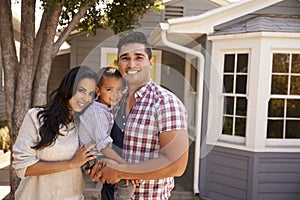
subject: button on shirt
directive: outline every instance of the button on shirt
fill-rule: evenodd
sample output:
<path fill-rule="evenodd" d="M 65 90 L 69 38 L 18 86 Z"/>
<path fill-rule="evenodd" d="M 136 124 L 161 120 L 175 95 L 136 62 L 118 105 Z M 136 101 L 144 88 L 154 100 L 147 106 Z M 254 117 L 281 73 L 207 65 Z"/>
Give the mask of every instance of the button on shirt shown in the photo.
<path fill-rule="evenodd" d="M 125 129 L 123 151 L 125 160 L 130 163 L 137 163 L 158 157 L 160 152 L 159 135 L 164 132 L 175 130 L 187 130 L 187 115 L 185 107 L 182 103 L 174 94 L 150 81 L 136 92 L 135 95 L 136 102 L 133 106 L 128 116 Z M 145 180 L 137 189 L 135 193 L 135 199 L 158 199 L 156 200 L 168 199 L 174 186 L 174 181 L 173 177 L 166 178 L 155 180 Z"/>

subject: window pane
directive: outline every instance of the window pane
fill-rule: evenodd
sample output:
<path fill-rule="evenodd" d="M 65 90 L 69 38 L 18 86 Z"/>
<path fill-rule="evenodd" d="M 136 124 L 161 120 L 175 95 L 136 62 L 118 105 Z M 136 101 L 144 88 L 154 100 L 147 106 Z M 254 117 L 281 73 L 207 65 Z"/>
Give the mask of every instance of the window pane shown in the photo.
<path fill-rule="evenodd" d="M 232 75 L 224 75 L 224 81 L 225 93 L 233 93 L 233 82 L 234 76 Z"/>
<path fill-rule="evenodd" d="M 271 117 L 284 117 L 284 100 L 282 99 L 271 99 L 269 102 L 268 112 L 268 116 Z"/>
<path fill-rule="evenodd" d="M 275 72 L 288 73 L 289 65 L 289 54 L 273 54 L 273 63 L 272 72 Z"/>
<path fill-rule="evenodd" d="M 248 63 L 248 54 L 238 54 L 237 61 L 237 72 L 239 73 L 243 72 L 241 73 L 247 73 Z"/>
<path fill-rule="evenodd" d="M 292 54 L 292 65 L 291 72 L 294 73 L 300 73 L 300 54 Z"/>
<path fill-rule="evenodd" d="M 291 76 L 291 81 L 290 90 L 290 94 L 295 95 L 300 95 L 300 76 Z"/>
<path fill-rule="evenodd" d="M 233 118 L 231 117 L 224 117 L 224 122 L 222 134 L 231 135 L 232 135 L 233 123 Z"/>
<path fill-rule="evenodd" d="M 236 82 L 236 93 L 242 94 L 246 94 L 246 88 L 247 80 L 247 76 L 245 75 L 237 75 L 236 78 L 237 79 Z"/>
<path fill-rule="evenodd" d="M 287 117 L 300 118 L 300 100 L 298 99 L 291 99 L 287 100 Z"/>
<path fill-rule="evenodd" d="M 234 65 L 235 55 L 233 54 L 227 54 L 226 56 L 225 54 L 224 65 L 224 72 L 229 72 L 233 73 L 234 71 Z"/>
<path fill-rule="evenodd" d="M 232 97 L 225 97 L 224 106 L 225 110 L 224 111 L 225 114 L 233 115 L 234 105 L 234 98 Z"/>
<path fill-rule="evenodd" d="M 268 120 L 267 134 L 267 138 L 283 138 L 283 120 Z"/>
<path fill-rule="evenodd" d="M 272 79 L 271 94 L 287 94 L 288 78 L 288 76 L 280 75 L 274 75 L 273 74 Z"/>
<path fill-rule="evenodd" d="M 300 120 L 287 120 L 286 123 L 286 138 L 300 138 Z"/>
<path fill-rule="evenodd" d="M 236 115 L 242 116 L 246 116 L 247 114 L 247 99 L 242 97 L 237 97 Z"/>
<path fill-rule="evenodd" d="M 245 136 L 246 124 L 246 118 L 238 118 L 237 116 L 235 123 L 235 135 L 240 136 Z"/>

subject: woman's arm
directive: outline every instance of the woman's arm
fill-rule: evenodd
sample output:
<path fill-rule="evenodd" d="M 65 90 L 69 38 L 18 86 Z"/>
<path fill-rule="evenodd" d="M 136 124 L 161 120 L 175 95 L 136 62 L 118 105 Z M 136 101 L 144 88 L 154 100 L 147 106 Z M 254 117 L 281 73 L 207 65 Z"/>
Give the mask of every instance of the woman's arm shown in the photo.
<path fill-rule="evenodd" d="M 85 163 L 90 160 L 91 160 L 95 159 L 95 155 L 94 157 L 95 152 L 90 152 L 91 149 L 95 147 L 95 144 L 93 144 L 88 147 L 84 147 L 84 145 L 80 146 L 80 147 L 72 158 L 71 160 L 59 161 L 39 161 L 36 163 L 32 165 L 27 167 L 27 169 L 25 173 L 25 177 L 30 176 L 36 176 L 50 174 L 67 170 L 80 167 Z"/>

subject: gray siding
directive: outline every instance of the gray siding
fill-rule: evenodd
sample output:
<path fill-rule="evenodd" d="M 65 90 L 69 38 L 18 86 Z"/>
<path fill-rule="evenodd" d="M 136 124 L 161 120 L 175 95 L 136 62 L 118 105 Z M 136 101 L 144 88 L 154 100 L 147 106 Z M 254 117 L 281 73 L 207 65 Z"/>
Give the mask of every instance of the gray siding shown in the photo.
<path fill-rule="evenodd" d="M 74 67 L 80 65 L 85 65 L 98 68 L 100 65 L 101 58 L 100 60 L 101 51 L 100 53 L 101 46 L 112 47 L 116 47 L 116 43 L 114 42 L 106 41 L 106 39 L 112 36 L 113 36 L 113 32 L 110 30 L 98 30 L 96 35 L 95 36 L 91 34 L 91 35 L 87 36 L 83 34 L 78 36 L 73 36 L 70 41 L 71 41 L 71 67 Z"/>
<path fill-rule="evenodd" d="M 300 153 L 261 153 L 249 152 L 220 147 L 214 147 L 214 148 L 207 157 L 207 174 L 205 182 L 206 184 L 206 190 L 200 195 L 214 200 L 281 200 L 285 199 L 292 200 L 300 200 Z"/>
<path fill-rule="evenodd" d="M 0 92 L 0 122 L 5 121 L 6 121 L 7 118 L 6 117 L 5 100 L 4 92 L 2 89 Z"/>
<path fill-rule="evenodd" d="M 280 2 L 271 6 L 260 10 L 255 12 L 254 14 L 268 14 L 275 15 L 273 14 L 288 15 L 300 15 L 299 8 L 300 10 L 300 2 L 297 0 L 286 0 L 281 2 Z"/>
<path fill-rule="evenodd" d="M 299 154 L 285 154 L 281 153 L 279 154 L 271 154 L 261 155 L 259 159 L 258 169 L 257 173 L 258 181 L 258 194 L 257 199 L 261 200 L 268 199 L 276 200 L 285 199 L 300 199 L 300 158 Z"/>
<path fill-rule="evenodd" d="M 0 56 L 0 122 L 5 121 L 6 121 L 7 118 L 6 117 L 5 103 L 4 88 L 1 86 L 4 85 L 3 80 L 4 75 L 2 69 L 2 56 Z M 1 47 L 0 50 L 0 55 L 2 55 L 1 52 Z"/>
<path fill-rule="evenodd" d="M 205 0 L 182 0 L 180 1 L 176 1 L 168 3 L 165 5 L 179 6 L 183 6 L 184 8 L 184 16 L 200 15 L 201 14 L 205 12 L 216 8 L 220 6 L 212 2 Z"/>
<path fill-rule="evenodd" d="M 65 74 L 70 68 L 70 54 L 63 54 L 65 55 L 60 55 L 56 56 L 52 64 L 51 73 L 48 82 L 48 95 L 55 89 L 58 87 Z"/>
<path fill-rule="evenodd" d="M 238 155 L 237 153 L 225 152 L 216 149 L 211 152 L 208 164 L 208 178 L 209 176 L 208 185 L 208 197 L 214 200 L 220 199 L 224 200 L 239 199 L 246 199 L 247 193 L 248 164 L 249 162 L 248 157 L 243 155 Z"/>

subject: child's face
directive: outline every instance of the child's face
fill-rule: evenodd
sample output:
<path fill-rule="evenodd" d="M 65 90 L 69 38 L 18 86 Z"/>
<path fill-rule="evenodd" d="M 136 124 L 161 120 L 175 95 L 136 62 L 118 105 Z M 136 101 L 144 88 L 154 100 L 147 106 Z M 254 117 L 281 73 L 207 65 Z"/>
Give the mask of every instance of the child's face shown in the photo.
<path fill-rule="evenodd" d="M 117 105 L 119 103 L 123 96 L 123 87 L 124 89 L 123 83 L 121 78 L 113 77 L 105 77 L 102 82 L 102 85 L 96 89 L 97 95 L 99 96 L 98 101 L 108 106 L 108 107 Z"/>

